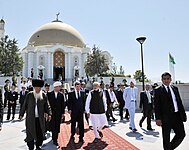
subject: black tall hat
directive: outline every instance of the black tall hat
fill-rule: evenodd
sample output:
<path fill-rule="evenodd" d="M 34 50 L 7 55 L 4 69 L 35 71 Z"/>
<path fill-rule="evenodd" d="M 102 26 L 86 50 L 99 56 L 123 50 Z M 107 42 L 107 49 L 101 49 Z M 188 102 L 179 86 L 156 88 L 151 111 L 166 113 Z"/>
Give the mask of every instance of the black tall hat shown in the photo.
<path fill-rule="evenodd" d="M 43 87 L 44 85 L 44 81 L 39 79 L 32 79 L 32 86 L 35 87 Z"/>

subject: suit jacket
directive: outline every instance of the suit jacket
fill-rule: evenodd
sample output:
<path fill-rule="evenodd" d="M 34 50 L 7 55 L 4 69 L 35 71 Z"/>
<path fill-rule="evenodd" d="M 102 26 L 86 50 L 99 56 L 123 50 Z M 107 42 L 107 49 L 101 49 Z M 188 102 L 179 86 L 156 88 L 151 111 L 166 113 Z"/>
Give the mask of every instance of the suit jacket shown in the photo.
<path fill-rule="evenodd" d="M 123 91 L 119 90 L 116 91 L 116 96 L 119 103 L 120 108 L 121 107 L 124 107 L 125 103 L 124 99 L 123 98 Z"/>
<path fill-rule="evenodd" d="M 0 127 L 3 122 L 3 107 L 4 109 L 3 105 L 2 94 L 1 88 L 0 91 Z"/>
<path fill-rule="evenodd" d="M 20 95 L 19 102 L 21 104 L 23 104 L 25 99 L 28 92 L 29 91 L 25 90 L 25 94 L 23 96 L 22 91 L 20 91 Z"/>
<path fill-rule="evenodd" d="M 166 90 L 164 86 L 163 85 L 161 86 L 156 88 L 155 91 L 154 102 L 155 108 L 155 112 L 156 120 L 160 120 L 163 122 L 161 123 L 169 122 L 169 121 L 171 118 L 173 112 L 171 111 L 171 107 L 170 109 L 171 103 L 169 97 Z M 171 86 L 171 87 L 175 95 L 177 103 L 178 108 L 178 112 L 183 122 L 185 122 L 187 120 L 185 110 L 179 93 L 178 88 L 172 85 Z"/>
<path fill-rule="evenodd" d="M 125 100 L 125 107 L 128 109 L 130 107 L 131 103 L 131 96 L 132 92 L 131 94 L 131 89 L 132 88 L 129 87 L 125 88 L 123 95 L 123 99 Z M 138 88 L 136 87 L 133 88 L 134 92 L 134 97 L 136 101 L 138 93 Z"/>
<path fill-rule="evenodd" d="M 58 91 L 57 98 L 55 98 L 55 92 L 53 91 L 51 92 L 50 92 L 47 94 L 50 105 L 52 112 L 52 118 L 53 122 L 55 120 L 57 120 L 56 123 L 57 121 L 59 125 L 61 122 L 61 118 L 64 113 L 65 113 L 64 106 L 64 98 L 63 94 L 62 94 L 59 92 Z"/>
<path fill-rule="evenodd" d="M 106 102 L 108 106 L 111 104 L 111 101 L 109 93 L 107 89 L 105 90 L 104 91 L 106 98 Z"/>
<path fill-rule="evenodd" d="M 15 91 L 11 92 L 13 91 L 9 91 L 8 94 L 8 98 L 7 98 L 9 103 L 11 102 L 15 102 L 13 103 L 16 104 L 16 102 L 18 99 L 18 92 Z"/>
<path fill-rule="evenodd" d="M 80 91 L 80 97 L 78 98 L 76 97 L 75 90 L 71 92 L 68 94 L 68 110 L 71 110 L 72 112 L 72 114 L 83 113 L 84 113 L 85 109 L 85 93 L 82 91 Z"/>
<path fill-rule="evenodd" d="M 152 106 L 153 106 L 153 101 L 151 93 L 150 92 L 151 100 L 151 105 L 150 104 L 151 107 L 149 107 L 149 102 L 146 91 L 142 91 L 140 94 L 140 103 L 139 107 L 142 108 L 143 106 L 143 110 L 146 110 L 154 108 Z"/>

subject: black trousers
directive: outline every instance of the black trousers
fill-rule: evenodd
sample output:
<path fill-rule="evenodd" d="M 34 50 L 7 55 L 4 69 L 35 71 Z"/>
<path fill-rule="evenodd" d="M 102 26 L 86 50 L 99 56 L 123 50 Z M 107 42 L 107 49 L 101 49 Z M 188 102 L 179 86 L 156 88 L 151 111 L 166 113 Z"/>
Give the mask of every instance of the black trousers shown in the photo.
<path fill-rule="evenodd" d="M 42 131 L 40 125 L 39 118 L 35 118 L 35 125 L 37 138 L 36 141 L 35 145 L 36 143 L 36 148 L 37 148 L 42 145 L 43 141 L 43 136 Z M 27 142 L 27 143 L 29 150 L 34 150 L 34 139 L 31 141 Z"/>
<path fill-rule="evenodd" d="M 113 109 L 113 103 L 111 103 L 107 105 L 107 108 L 106 115 L 108 122 L 111 116 L 113 120 L 114 119 L 115 119 L 113 116 L 113 111 L 112 113 Z"/>
<path fill-rule="evenodd" d="M 127 108 L 126 111 L 125 118 L 128 119 L 129 117 L 129 112 Z"/>
<path fill-rule="evenodd" d="M 143 115 L 140 121 L 140 123 L 144 123 L 143 122 L 147 117 L 147 129 L 150 128 L 151 128 L 151 120 L 152 110 L 153 110 L 151 105 L 150 103 L 147 109 L 146 107 L 143 111 Z"/>
<path fill-rule="evenodd" d="M 83 113 L 73 113 L 75 114 L 71 113 L 71 132 L 72 136 L 74 136 L 76 131 L 76 122 L 78 122 L 79 133 L 79 137 L 81 140 L 84 136 L 84 122 Z"/>
<path fill-rule="evenodd" d="M 16 103 L 12 104 L 9 102 L 8 105 L 7 120 L 8 120 L 10 119 L 11 111 L 12 108 L 12 119 L 14 119 L 16 106 Z"/>
<path fill-rule="evenodd" d="M 4 97 L 4 109 L 6 107 L 7 103 L 8 92 L 6 91 L 5 90 Z"/>
<path fill-rule="evenodd" d="M 51 124 L 52 128 L 51 127 L 52 133 L 52 138 L 53 142 L 57 142 L 58 138 L 58 133 L 59 135 L 60 129 L 61 119 L 59 119 L 55 117 L 53 118 L 52 118 L 51 122 L 52 120 Z"/>
<path fill-rule="evenodd" d="M 124 104 L 120 104 L 119 107 L 119 114 L 121 119 L 123 119 L 123 112 Z"/>
<path fill-rule="evenodd" d="M 164 150 L 173 150 L 180 145 L 180 144 L 183 140 L 185 136 L 185 132 L 184 125 L 180 118 L 179 113 L 172 113 L 172 115 L 170 117 L 169 121 L 166 121 L 168 122 L 162 124 L 162 128 L 163 144 Z M 171 129 L 173 129 L 173 130 L 175 134 L 175 135 L 171 141 L 170 143 L 170 137 Z"/>

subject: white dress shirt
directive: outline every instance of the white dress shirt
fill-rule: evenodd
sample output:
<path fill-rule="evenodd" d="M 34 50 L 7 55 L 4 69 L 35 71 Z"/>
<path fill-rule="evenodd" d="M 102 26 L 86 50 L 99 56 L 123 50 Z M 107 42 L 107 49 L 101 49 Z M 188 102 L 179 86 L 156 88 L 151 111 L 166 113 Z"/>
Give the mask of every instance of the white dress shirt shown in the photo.
<path fill-rule="evenodd" d="M 169 84 L 169 89 L 170 89 L 173 102 L 175 112 L 178 112 L 178 107 L 176 99 L 176 97 L 171 86 Z M 164 85 L 166 89 L 167 93 L 168 91 L 168 87 L 165 85 Z"/>
<path fill-rule="evenodd" d="M 110 88 L 108 91 L 110 98 L 110 99 L 112 103 L 114 102 L 118 103 L 116 96 L 114 92 L 115 91 L 110 91 Z"/>
<path fill-rule="evenodd" d="M 58 92 L 54 92 L 55 94 L 55 98 L 57 99 Z"/>
<path fill-rule="evenodd" d="M 152 103 L 151 99 L 151 95 L 149 90 L 146 90 L 146 94 L 148 99 L 148 103 Z"/>
<path fill-rule="evenodd" d="M 38 112 L 37 101 L 38 101 L 36 97 L 35 102 L 36 100 L 35 111 L 35 117 L 38 118 L 39 116 Z"/>

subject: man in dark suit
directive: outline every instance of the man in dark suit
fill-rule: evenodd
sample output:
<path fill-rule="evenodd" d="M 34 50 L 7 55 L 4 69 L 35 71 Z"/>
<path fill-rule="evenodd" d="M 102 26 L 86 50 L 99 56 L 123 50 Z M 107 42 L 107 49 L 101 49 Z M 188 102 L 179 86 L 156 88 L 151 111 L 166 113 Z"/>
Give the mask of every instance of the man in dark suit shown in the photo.
<path fill-rule="evenodd" d="M 81 82 L 76 82 L 75 85 L 75 90 L 69 93 L 68 96 L 68 111 L 71 116 L 71 138 L 74 139 L 76 124 L 76 122 L 78 122 L 79 132 L 79 142 L 84 142 L 83 138 L 84 136 L 84 121 L 83 117 L 85 108 L 85 93 L 79 89 L 81 88 L 80 83 Z"/>
<path fill-rule="evenodd" d="M 6 81 L 5 79 L 4 92 L 4 108 L 7 106 L 7 102 L 8 94 L 10 91 L 10 81 L 8 78 Z"/>
<path fill-rule="evenodd" d="M 3 116 L 3 107 L 4 109 L 3 105 L 2 94 L 2 90 L 0 88 L 0 132 L 2 130 Z"/>
<path fill-rule="evenodd" d="M 89 93 L 89 89 L 86 88 L 86 86 L 85 82 L 81 82 L 81 92 L 82 90 L 85 94 L 85 101 L 86 103 L 86 99 Z M 85 118 L 88 124 L 89 124 L 89 119 L 87 115 L 87 113 L 85 113 Z M 91 126 L 90 127 L 91 129 Z"/>
<path fill-rule="evenodd" d="M 14 120 L 16 107 L 16 102 L 18 99 L 18 93 L 15 89 L 15 85 L 12 85 L 11 87 L 11 91 L 8 92 L 8 99 L 7 97 L 8 101 L 8 107 L 7 120 L 11 119 L 10 118 L 11 112 L 11 108 L 12 110 L 12 120 Z"/>
<path fill-rule="evenodd" d="M 120 85 L 118 90 L 116 91 L 116 95 L 119 105 L 119 110 L 120 120 L 123 120 L 123 109 L 125 105 L 125 102 L 123 98 L 124 84 L 120 83 L 119 85 Z"/>
<path fill-rule="evenodd" d="M 139 108 L 142 109 L 143 115 L 139 123 L 139 126 L 142 127 L 142 124 L 146 117 L 147 117 L 147 130 L 153 130 L 151 126 L 151 118 L 153 107 L 153 102 L 151 93 L 150 88 L 150 84 L 146 84 L 145 87 L 145 91 L 142 91 L 140 94 L 140 104 Z"/>
<path fill-rule="evenodd" d="M 24 103 L 24 101 L 28 92 L 26 89 L 27 88 L 26 85 L 22 85 L 21 89 L 22 89 L 20 92 L 20 96 L 19 100 L 20 106 L 20 111 Z"/>
<path fill-rule="evenodd" d="M 163 145 L 164 149 L 167 150 L 172 150 L 179 146 L 180 144 L 183 140 L 185 136 L 185 131 L 183 122 L 186 122 L 187 119 L 183 104 L 179 93 L 178 88 L 170 84 L 172 79 L 171 80 L 171 76 L 168 72 L 164 72 L 161 77 L 162 81 L 163 84 L 155 89 L 155 98 L 154 96 L 155 111 L 156 123 L 157 125 L 162 127 Z M 170 133 L 172 128 L 175 134 L 175 135 L 171 141 L 170 143 Z"/>
<path fill-rule="evenodd" d="M 57 147 L 58 145 L 58 141 L 57 143 L 58 136 L 59 131 L 60 133 L 60 126 L 61 122 L 64 118 L 64 112 L 65 114 L 64 105 L 64 98 L 63 94 L 59 92 L 62 84 L 60 83 L 62 82 L 56 81 L 53 85 L 54 89 L 53 91 L 48 94 L 47 94 L 49 102 L 51 107 L 52 113 L 51 125 L 52 135 L 53 145 L 54 143 Z"/>

